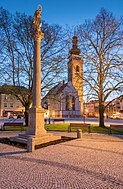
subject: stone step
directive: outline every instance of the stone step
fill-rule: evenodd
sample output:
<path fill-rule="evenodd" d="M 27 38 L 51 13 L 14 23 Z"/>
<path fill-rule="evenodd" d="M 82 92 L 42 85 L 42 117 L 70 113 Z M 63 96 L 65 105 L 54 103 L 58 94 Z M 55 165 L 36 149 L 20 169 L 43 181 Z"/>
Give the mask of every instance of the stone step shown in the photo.
<path fill-rule="evenodd" d="M 52 137 L 48 137 L 41 139 L 43 138 L 38 139 L 40 138 L 36 139 L 38 138 L 34 139 L 35 146 L 36 145 L 38 145 L 47 143 L 53 141 L 60 140 L 62 138 L 59 136 L 50 136 Z"/>
<path fill-rule="evenodd" d="M 40 137 L 33 137 L 32 136 L 32 140 L 36 146 L 37 145 L 47 143 L 53 141 L 60 140 L 61 138 L 61 136 L 57 136 L 51 135 L 48 134 L 48 135 Z M 25 144 L 27 144 L 29 138 L 30 140 L 31 137 L 24 137 L 26 138 L 18 136 L 17 136 L 15 137 L 11 137 L 10 140 L 13 141 Z"/>
<path fill-rule="evenodd" d="M 18 142 L 23 144 L 27 144 L 27 139 L 23 138 L 18 137 L 20 136 L 16 136 L 14 137 L 10 137 L 10 139 L 11 141 Z"/>

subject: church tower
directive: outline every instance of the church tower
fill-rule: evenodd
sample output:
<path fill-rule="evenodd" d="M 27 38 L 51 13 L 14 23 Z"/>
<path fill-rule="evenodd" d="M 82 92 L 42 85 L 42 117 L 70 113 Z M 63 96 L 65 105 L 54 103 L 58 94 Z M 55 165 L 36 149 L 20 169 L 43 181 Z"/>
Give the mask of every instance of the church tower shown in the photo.
<path fill-rule="evenodd" d="M 78 93 L 80 105 L 80 115 L 83 116 L 83 65 L 82 56 L 80 55 L 81 51 L 78 47 L 78 40 L 76 36 L 73 36 L 72 43 L 72 48 L 69 52 L 69 56 L 68 59 L 69 57 L 68 68 L 68 82 L 71 81 L 73 85 L 76 89 Z"/>

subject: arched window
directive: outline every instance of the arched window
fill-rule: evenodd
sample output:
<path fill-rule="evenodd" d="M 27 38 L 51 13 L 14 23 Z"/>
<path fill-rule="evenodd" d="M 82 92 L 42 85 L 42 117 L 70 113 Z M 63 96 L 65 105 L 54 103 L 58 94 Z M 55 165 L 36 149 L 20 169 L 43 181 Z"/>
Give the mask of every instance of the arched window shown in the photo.
<path fill-rule="evenodd" d="M 77 64 L 76 68 L 76 72 L 79 72 L 79 66 Z"/>
<path fill-rule="evenodd" d="M 66 110 L 69 110 L 70 108 L 70 99 L 68 95 L 66 97 Z"/>
<path fill-rule="evenodd" d="M 66 110 L 73 110 L 74 112 L 75 108 L 75 97 L 73 96 L 68 96 L 67 94 L 66 99 Z"/>
<path fill-rule="evenodd" d="M 42 106 L 44 109 L 48 109 L 48 102 L 46 101 L 44 101 L 42 105 Z"/>
<path fill-rule="evenodd" d="M 75 97 L 73 95 L 72 100 L 72 109 L 74 112 L 75 108 Z"/>

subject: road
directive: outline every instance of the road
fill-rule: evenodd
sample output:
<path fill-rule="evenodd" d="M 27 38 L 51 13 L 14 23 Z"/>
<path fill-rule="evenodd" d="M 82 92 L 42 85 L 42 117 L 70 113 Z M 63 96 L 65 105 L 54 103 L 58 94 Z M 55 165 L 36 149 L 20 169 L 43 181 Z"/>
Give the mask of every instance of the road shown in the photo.
<path fill-rule="evenodd" d="M 78 122 L 84 122 L 94 124 L 99 124 L 99 118 L 89 118 L 85 117 L 87 118 L 65 118 L 65 123 L 75 122 L 78 123 L 76 122 L 80 123 Z M 107 125 L 114 124 L 123 125 L 123 120 L 111 119 L 105 119 L 105 125 L 106 125 L 109 126 Z M 53 119 L 50 119 L 51 121 L 52 124 Z M 55 123 L 57 123 L 56 121 Z"/>
<path fill-rule="evenodd" d="M 65 118 L 65 123 L 76 122 L 80 123 L 78 122 L 84 122 L 94 124 L 98 124 L 99 123 L 99 119 L 97 118 Z M 105 119 L 105 125 L 106 125 L 109 126 L 107 125 L 114 124 L 123 125 L 123 120 L 109 119 Z M 7 119 L 0 119 L 0 126 L 3 125 L 4 121 L 5 122 L 13 121 L 13 120 Z M 14 123 L 15 122 L 23 122 L 26 120 L 22 119 L 14 119 Z M 51 118 L 50 121 L 52 124 L 54 119 L 52 118 Z M 54 122 L 57 123 L 64 123 L 62 122 Z M 47 120 L 48 122 L 48 119 Z"/>

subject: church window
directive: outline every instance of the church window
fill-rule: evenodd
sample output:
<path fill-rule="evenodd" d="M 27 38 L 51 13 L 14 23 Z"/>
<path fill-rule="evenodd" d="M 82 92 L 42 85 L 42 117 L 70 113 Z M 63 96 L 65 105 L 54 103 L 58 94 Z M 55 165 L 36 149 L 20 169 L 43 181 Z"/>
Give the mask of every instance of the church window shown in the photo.
<path fill-rule="evenodd" d="M 60 112 L 62 109 L 62 97 L 60 95 Z"/>
<path fill-rule="evenodd" d="M 48 102 L 46 101 L 44 101 L 42 106 L 44 109 L 48 109 Z"/>
<path fill-rule="evenodd" d="M 75 108 L 75 97 L 73 96 L 74 97 L 70 96 L 67 95 L 66 98 L 66 110 L 73 110 L 74 112 Z"/>
<path fill-rule="evenodd" d="M 70 98 L 67 94 L 66 99 L 66 110 L 70 110 Z"/>
<path fill-rule="evenodd" d="M 76 72 L 79 72 L 79 66 L 77 64 L 76 68 Z"/>
<path fill-rule="evenodd" d="M 75 97 L 73 95 L 72 100 L 72 109 L 74 112 L 75 108 Z"/>

